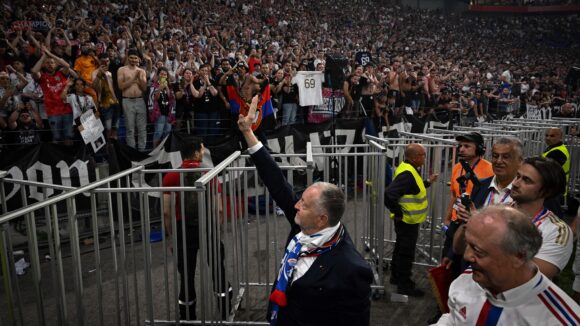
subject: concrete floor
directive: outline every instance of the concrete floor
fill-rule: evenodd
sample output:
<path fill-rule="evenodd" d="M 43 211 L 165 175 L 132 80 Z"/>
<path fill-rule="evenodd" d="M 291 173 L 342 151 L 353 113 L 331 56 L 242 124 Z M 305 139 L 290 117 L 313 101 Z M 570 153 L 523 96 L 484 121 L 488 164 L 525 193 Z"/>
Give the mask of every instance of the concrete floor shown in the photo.
<path fill-rule="evenodd" d="M 142 325 L 149 319 L 147 297 L 152 296 L 153 319 L 160 321 L 175 319 L 175 305 L 173 300 L 175 292 L 174 271 L 172 263 L 173 256 L 165 253 L 162 242 L 151 243 L 151 272 L 148 276 L 144 267 L 144 242 L 136 240 L 132 248 L 128 233 L 126 239 L 125 257 L 122 257 L 118 237 L 116 247 L 112 248 L 110 238 L 103 237 L 99 240 L 101 268 L 97 270 L 96 258 L 93 245 L 81 245 L 81 270 L 73 270 L 69 249 L 63 246 L 63 289 L 58 289 L 59 280 L 53 277 L 53 268 L 58 268 L 53 260 L 41 259 L 42 287 L 37 291 L 32 285 L 33 270 L 18 278 L 14 291 L 18 290 L 23 309 L 16 309 L 16 319 L 21 319 L 23 325 L 38 325 L 42 324 L 51 325 L 65 324 L 76 325 L 112 325 L 119 324 Z M 234 286 L 246 283 L 263 285 L 244 287 L 247 295 L 236 312 L 234 320 L 246 324 L 250 322 L 264 322 L 267 298 L 270 286 L 265 284 L 274 280 L 288 230 L 286 218 L 273 215 L 266 224 L 266 217 L 257 218 L 252 216 L 236 226 L 248 225 L 247 231 L 240 232 L 240 238 L 227 239 L 226 243 L 243 242 L 248 244 L 245 251 L 248 264 L 235 266 L 233 261 L 239 259 L 229 255 L 226 268 Z M 371 325 L 426 325 L 437 309 L 426 275 L 426 267 L 416 266 L 414 270 L 416 283 L 426 292 L 425 298 L 409 298 L 407 303 L 390 302 L 390 288 L 387 270 L 382 281 L 386 286 L 386 294 L 373 298 L 371 308 Z M 355 220 L 360 214 L 360 207 L 351 203 L 347 208 L 344 220 L 351 235 L 361 248 L 361 226 L 354 227 Z M 196 277 L 198 288 L 198 317 L 201 309 L 200 271 L 198 266 Z M 59 313 L 57 303 L 60 299 L 64 303 L 66 321 L 58 319 Z M 0 309 L 0 325 L 9 320 L 8 309 Z M 0 285 L 0 306 L 6 307 L 6 294 Z M 149 276 L 151 286 L 149 294 L 146 285 Z M 387 244 L 385 255 L 390 258 L 390 250 Z M 82 291 L 75 290 L 80 282 L 82 282 Z M 215 307 L 213 301 L 208 299 L 206 303 Z M 54 293 L 64 293 L 61 298 Z M 360 236 L 355 236 L 355 228 Z M 44 309 L 38 310 L 40 304 Z M 41 253 L 42 258 L 47 253 Z"/>

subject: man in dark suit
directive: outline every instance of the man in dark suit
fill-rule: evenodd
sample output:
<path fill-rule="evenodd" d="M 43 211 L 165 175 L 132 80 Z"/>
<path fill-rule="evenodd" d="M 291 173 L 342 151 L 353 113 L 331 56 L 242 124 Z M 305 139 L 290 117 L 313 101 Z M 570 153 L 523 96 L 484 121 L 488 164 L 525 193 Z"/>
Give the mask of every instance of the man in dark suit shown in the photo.
<path fill-rule="evenodd" d="M 286 249 L 279 275 L 274 285 L 270 300 L 268 317 L 271 325 L 370 325 L 370 298 L 373 275 L 369 265 L 357 251 L 345 227 L 340 221 L 345 209 L 345 198 L 343 192 L 335 185 L 323 182 L 318 182 L 308 187 L 300 198 L 295 194 L 291 185 L 287 182 L 278 166 L 252 131 L 251 126 L 255 116 L 258 96 L 253 99 L 247 116 L 239 116 L 238 125 L 248 145 L 248 150 L 261 178 L 279 207 L 283 210 L 291 228 L 286 245 Z"/>

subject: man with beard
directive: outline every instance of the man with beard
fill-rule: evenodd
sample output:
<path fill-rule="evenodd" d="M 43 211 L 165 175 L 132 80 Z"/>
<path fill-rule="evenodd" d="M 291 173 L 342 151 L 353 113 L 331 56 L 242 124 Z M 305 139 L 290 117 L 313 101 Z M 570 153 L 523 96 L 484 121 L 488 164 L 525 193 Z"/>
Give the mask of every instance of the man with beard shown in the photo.
<path fill-rule="evenodd" d="M 128 51 L 128 65 L 119 68 L 117 77 L 119 87 L 122 92 L 122 105 L 125 118 L 126 134 L 126 142 L 128 146 L 135 148 L 136 144 L 135 139 L 135 130 L 138 135 L 137 148 L 140 152 L 145 150 L 147 137 L 146 130 L 147 116 L 146 118 L 147 110 L 143 96 L 147 86 L 146 71 L 139 67 L 140 58 L 136 49 L 132 49 Z"/>
<path fill-rule="evenodd" d="M 514 201 L 514 206 L 531 218 L 535 226 L 541 231 L 543 240 L 541 248 L 534 258 L 534 262 L 543 274 L 551 279 L 559 273 L 567 264 L 572 252 L 573 235 L 569 226 L 545 206 L 545 199 L 556 198 L 564 192 L 566 184 L 564 171 L 556 161 L 542 157 L 533 157 L 525 159 L 513 182 L 511 196 Z"/>
<path fill-rule="evenodd" d="M 550 278 L 554 277 L 567 263 L 572 251 L 572 238 L 570 228 L 552 212 L 559 210 L 559 204 L 552 199 L 564 192 L 565 179 L 563 170 L 555 161 L 537 157 L 525 159 L 523 166 L 519 164 L 509 185 L 509 192 L 510 204 L 518 208 L 527 215 L 538 228 L 542 231 L 543 243 L 538 257 L 534 259 L 534 263 L 539 267 L 540 271 Z M 465 247 L 465 223 L 457 231 L 453 243 L 453 250 L 455 254 L 463 254 Z M 470 218 L 470 213 L 460 204 L 459 219 L 467 222 Z M 500 155 L 495 152 L 492 163 L 496 172 L 495 165 Z M 506 204 L 507 200 L 496 202 L 492 204 Z M 479 206 L 477 201 L 472 209 Z M 489 198 L 494 193 L 490 192 Z M 508 170 L 512 170 L 512 166 Z"/>
<path fill-rule="evenodd" d="M 573 325 L 580 324 L 578 313 L 580 307 L 563 291 L 550 281 L 534 263 L 534 258 L 542 246 L 542 236 L 539 231 L 531 222 L 528 216 L 511 207 L 500 207 L 494 206 L 477 212 L 466 225 L 466 239 L 467 243 L 464 258 L 472 266 L 451 284 L 448 303 L 450 312 L 440 318 L 436 325 L 554 325 L 558 324 Z"/>
<path fill-rule="evenodd" d="M 44 100 L 45 108 L 54 142 L 64 141 L 68 145 L 72 145 L 73 129 L 73 122 L 72 109 L 64 103 L 61 97 L 62 90 L 66 87 L 69 74 L 76 78 L 77 74 L 72 70 L 67 62 L 51 53 L 47 48 L 42 46 L 43 55 L 34 66 L 31 71 L 35 80 L 38 81 L 44 95 Z M 57 69 L 59 65 L 61 68 Z"/>

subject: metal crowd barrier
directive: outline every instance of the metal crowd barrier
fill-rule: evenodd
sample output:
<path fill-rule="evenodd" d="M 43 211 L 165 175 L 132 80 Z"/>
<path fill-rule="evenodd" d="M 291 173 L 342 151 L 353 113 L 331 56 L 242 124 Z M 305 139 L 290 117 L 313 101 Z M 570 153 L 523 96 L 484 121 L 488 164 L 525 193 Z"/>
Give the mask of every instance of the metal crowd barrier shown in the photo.
<path fill-rule="evenodd" d="M 525 157 L 542 155 L 548 146 L 545 143 L 545 133 L 548 128 L 560 128 L 564 135 L 563 141 L 569 151 L 571 159 L 570 179 L 568 185 L 568 192 L 572 195 L 576 195 L 580 193 L 580 137 L 569 135 L 573 127 L 577 128 L 580 124 L 580 119 L 562 119 L 544 120 L 513 118 L 500 121 L 494 121 L 491 123 L 478 123 L 479 126 L 485 128 L 499 128 L 504 131 L 516 132 L 524 144 L 525 152 Z"/>
<path fill-rule="evenodd" d="M 2 264 L 3 289 L 2 306 L 7 308 L 0 311 L 0 320 L 6 321 L 8 325 L 68 325 L 97 324 L 94 319 L 104 315 L 102 305 L 98 305 L 99 311 L 95 311 L 95 296 L 100 304 L 107 293 L 112 304 L 110 312 L 121 306 L 119 279 L 123 278 L 125 305 L 129 299 L 127 289 L 129 285 L 125 271 L 127 266 L 125 232 L 127 228 L 131 229 L 132 223 L 124 224 L 122 212 L 117 216 L 119 224 L 118 237 L 112 235 L 105 245 L 113 250 L 110 254 L 100 247 L 96 189 L 113 182 L 127 181 L 130 175 L 144 169 L 140 166 L 129 169 L 115 175 L 79 188 L 65 187 L 20 180 L 0 179 L 0 192 L 4 214 L 0 218 L 0 257 Z M 81 252 L 80 243 L 79 221 L 76 208 L 77 201 L 82 194 L 90 194 L 91 224 L 94 241 L 93 250 Z M 16 274 L 13 243 L 18 235 L 12 231 L 10 223 L 23 218 L 26 224 L 26 256 L 30 261 L 31 272 L 21 276 Z M 6 183 L 19 184 L 23 208 L 8 213 L 5 188 Z M 42 188 L 42 200 L 28 206 L 29 191 L 31 187 Z M 113 207 L 109 195 L 107 219 L 111 234 L 115 235 L 115 224 L 113 220 Z M 108 279 L 104 280 L 100 256 L 112 254 L 112 258 L 106 267 Z M 43 230 L 46 237 L 43 247 L 39 246 L 40 223 L 44 223 Z M 65 229 L 60 225 L 59 214 L 63 210 L 67 217 Z M 48 199 L 48 192 L 56 189 L 64 192 Z M 134 239 L 131 232 L 130 242 L 130 253 L 134 253 Z M 86 261 L 87 254 L 94 254 L 90 261 Z M 128 310 L 125 310 L 125 319 L 129 316 Z M 122 251 L 117 255 L 117 245 Z M 117 313 L 117 322 L 122 316 Z M 42 215 L 44 219 L 39 219 L 36 215 Z M 46 255 L 41 259 L 41 252 Z M 102 317 L 98 324 L 103 324 Z"/>
<path fill-rule="evenodd" d="M 163 188 L 148 185 L 162 183 L 162 173 L 194 171 L 190 169 L 145 170 L 141 165 L 80 188 L 58 186 L 0 178 L 0 191 L 4 212 L 0 219 L 0 253 L 3 279 L 0 304 L 7 309 L 0 310 L 0 325 L 27 324 L 94 325 L 117 324 L 183 324 L 265 325 L 266 307 L 273 280 L 277 275 L 289 228 L 286 218 L 279 215 L 268 191 L 263 187 L 254 167 L 249 165 L 248 156 L 235 152 L 213 169 L 193 169 L 206 172 L 192 187 Z M 426 165 L 422 168 L 422 177 L 427 178 L 431 172 L 441 176 L 429 189 L 429 218 L 421 227 L 416 265 L 438 265 L 444 237 L 439 228 L 447 208 L 450 194 L 447 186 L 456 157 L 454 131 L 444 130 L 445 134 L 415 134 L 400 132 L 401 138 L 376 138 L 368 136 L 365 144 L 348 146 L 336 145 L 314 146 L 309 143 L 305 154 L 273 155 L 298 193 L 317 180 L 338 184 L 346 194 L 347 211 L 342 221 L 351 234 L 357 248 L 369 261 L 375 273 L 375 295 L 385 291 L 383 266 L 388 263 L 395 239 L 394 227 L 383 201 L 389 164 L 393 171 L 404 158 L 404 149 L 410 142 L 421 142 L 427 149 Z M 185 206 L 175 207 L 177 193 L 182 199 L 187 192 L 195 192 L 198 201 L 199 247 L 196 272 L 187 271 L 184 283 L 194 282 L 196 286 L 198 321 L 179 321 L 177 256 L 167 248 L 177 248 L 177 237 L 166 238 L 163 218 L 165 203 L 163 193 L 169 193 L 170 217 Z M 14 238 L 18 236 L 9 225 L 18 219 L 25 219 L 27 235 L 24 247 L 32 272 L 17 277 L 14 265 Z M 80 242 L 83 236 L 76 207 L 80 194 L 88 196 L 91 209 L 89 235 L 93 242 L 81 247 Z M 9 183 L 20 183 L 23 208 L 7 213 L 4 186 Z M 25 204 L 29 187 L 54 188 L 64 192 L 48 199 L 46 189 L 44 200 L 30 205 Z M 171 218 L 172 233 L 193 236 Z M 39 241 L 37 231 L 39 227 L 47 233 L 47 241 Z M 509 132 L 485 126 L 491 134 L 513 134 Z M 65 228 L 59 216 L 65 214 Z"/>
<path fill-rule="evenodd" d="M 439 265 L 444 240 L 444 236 L 440 229 L 450 198 L 450 194 L 447 184 L 451 177 L 452 168 L 456 160 L 455 140 L 438 135 L 416 134 L 405 132 L 400 132 L 401 138 L 387 138 L 383 139 L 370 136 L 366 136 L 368 142 L 375 141 L 387 149 L 388 163 L 394 172 L 398 164 L 404 160 L 404 151 L 406 146 L 411 143 L 417 142 L 425 146 L 427 153 L 425 166 L 421 170 L 422 179 L 427 179 L 429 174 L 438 173 L 440 178 L 428 188 L 429 211 L 427 220 L 421 225 L 419 238 L 417 244 L 417 256 L 414 265 L 433 266 Z M 385 237 L 382 242 L 386 244 L 382 259 L 385 264 L 389 262 L 396 238 L 394 230 L 394 224 L 389 217 L 388 211 L 385 207 L 384 221 L 385 219 Z"/>
<path fill-rule="evenodd" d="M 23 324 L 95 325 L 118 324 L 232 324 L 265 325 L 266 307 L 273 280 L 277 275 L 289 228 L 288 222 L 277 214 L 269 193 L 261 184 L 255 168 L 247 165 L 247 156 L 236 152 L 213 169 L 171 169 L 147 170 L 139 166 L 80 188 L 58 186 L 0 178 L 4 213 L 0 218 L 0 254 L 3 270 L 0 304 L 7 309 L 0 310 L 0 324 L 16 325 Z M 300 191 L 316 180 L 326 180 L 339 184 L 347 195 L 350 214 L 344 220 L 360 251 L 364 250 L 363 242 L 372 237 L 382 239 L 384 175 L 385 150 L 378 145 L 314 147 L 308 143 L 306 154 L 274 155 L 292 185 Z M 197 298 L 197 321 L 179 321 L 179 282 L 176 253 L 169 252 L 168 247 L 178 248 L 177 237 L 166 238 L 163 220 L 165 193 L 169 195 L 170 217 L 179 209 L 185 217 L 183 201 L 181 207 L 175 207 L 177 193 L 182 199 L 187 192 L 196 192 L 200 225 L 197 271 L 187 271 L 184 283 L 195 282 Z M 21 236 L 12 230 L 10 223 L 22 218 L 26 220 L 26 243 L 21 243 L 26 259 L 30 261 L 32 273 L 17 277 L 15 270 L 13 237 Z M 162 173 L 171 172 L 186 173 L 199 170 L 207 172 L 191 187 L 162 188 L 148 184 L 162 184 Z M 92 242 L 81 245 L 82 238 L 87 238 L 76 210 L 80 194 L 86 194 L 90 200 L 89 233 Z M 6 212 L 5 184 L 20 183 L 23 208 L 12 212 Z M 50 198 L 45 194 L 45 200 L 27 206 L 30 187 L 56 188 L 64 193 Z M 184 223 L 178 224 L 173 217 L 170 226 L 174 235 L 195 236 L 186 233 Z M 46 242 L 39 243 L 37 228 L 43 217 L 47 220 L 41 227 L 47 234 Z M 378 267 L 375 288 L 382 289 L 382 269 Z M 223 258 L 225 269 L 219 268 Z M 369 223 L 368 213 L 374 215 Z M 382 255 L 375 260 L 381 263 Z M 194 298 L 185 298 L 185 303 Z"/>
<path fill-rule="evenodd" d="M 538 134 L 536 130 L 527 130 L 517 131 L 503 130 L 499 128 L 475 127 L 468 127 L 454 126 L 454 130 L 429 129 L 429 132 L 439 137 L 442 137 L 454 140 L 457 136 L 471 132 L 477 132 L 481 134 L 484 139 L 484 144 L 486 148 L 486 152 L 484 156 L 487 160 L 491 160 L 491 148 L 496 140 L 503 137 L 513 137 L 522 139 L 522 136 L 529 135 L 529 137 L 537 137 Z M 523 146 L 524 156 L 528 156 L 533 153 L 537 153 L 539 147 L 533 142 L 523 142 Z"/>

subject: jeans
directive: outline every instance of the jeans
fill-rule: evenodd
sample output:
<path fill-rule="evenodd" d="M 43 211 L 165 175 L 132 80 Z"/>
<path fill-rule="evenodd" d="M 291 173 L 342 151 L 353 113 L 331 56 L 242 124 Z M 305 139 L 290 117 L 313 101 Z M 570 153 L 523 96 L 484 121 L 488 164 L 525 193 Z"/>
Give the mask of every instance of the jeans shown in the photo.
<path fill-rule="evenodd" d="M 144 151 L 146 146 L 147 136 L 146 130 L 147 118 L 146 114 L 147 112 L 146 106 L 143 98 L 123 98 L 123 111 L 125 116 L 126 138 L 126 142 L 128 146 L 135 148 L 135 131 L 137 131 L 137 150 Z"/>
<path fill-rule="evenodd" d="M 50 129 L 52 133 L 53 141 L 71 140 L 73 137 L 73 118 L 72 113 L 68 114 L 55 116 L 48 116 L 49 126 L 50 124 Z"/>
<path fill-rule="evenodd" d="M 194 122 L 195 126 L 196 134 L 200 136 L 214 136 L 218 135 L 219 131 L 216 124 L 219 120 L 219 116 L 218 112 L 196 112 L 194 116 Z"/>
<path fill-rule="evenodd" d="M 297 107 L 297 103 L 283 103 L 282 106 L 283 115 L 282 120 L 282 125 L 286 125 L 293 124 L 296 122 Z"/>
<path fill-rule="evenodd" d="M 412 98 L 410 101 L 410 105 L 413 110 L 415 113 L 419 110 L 420 106 L 420 99 L 418 98 Z"/>
<path fill-rule="evenodd" d="M 157 120 L 155 124 L 155 128 L 154 132 L 153 141 L 155 142 L 160 140 L 167 136 L 171 131 L 172 127 L 168 122 L 168 116 L 162 115 L 160 115 Z"/>

